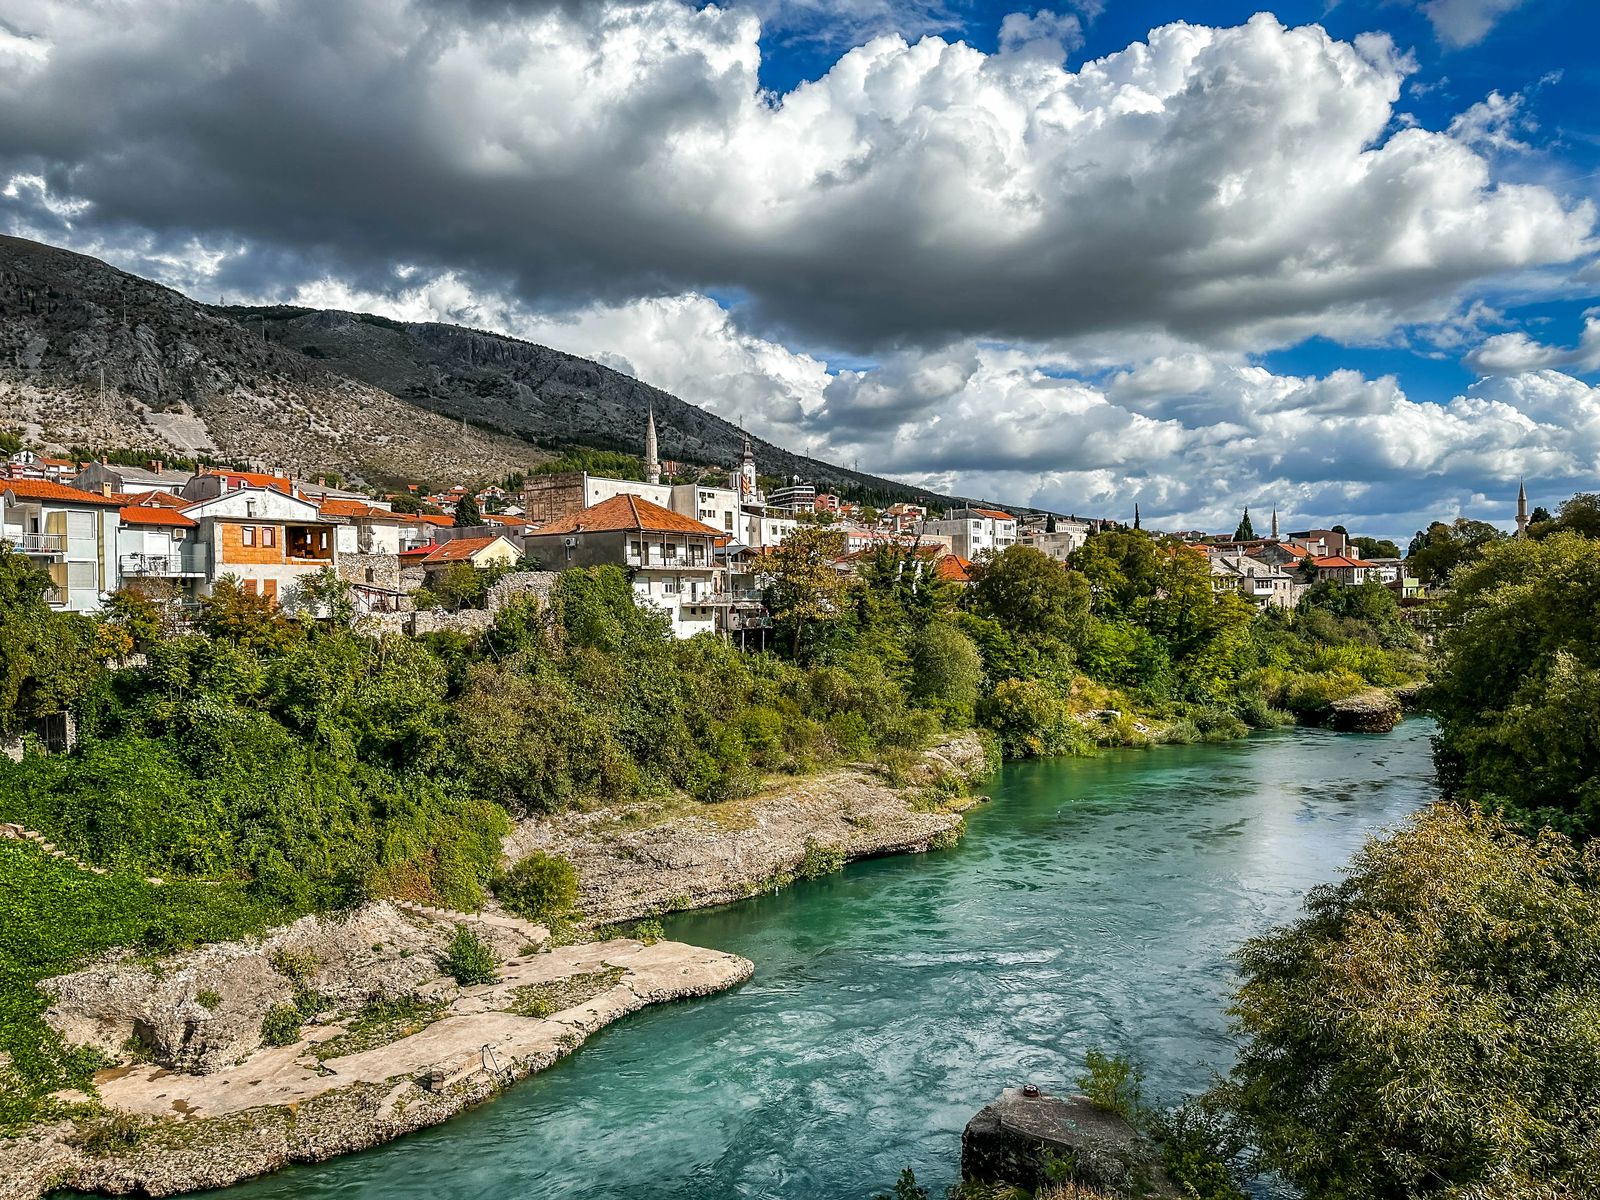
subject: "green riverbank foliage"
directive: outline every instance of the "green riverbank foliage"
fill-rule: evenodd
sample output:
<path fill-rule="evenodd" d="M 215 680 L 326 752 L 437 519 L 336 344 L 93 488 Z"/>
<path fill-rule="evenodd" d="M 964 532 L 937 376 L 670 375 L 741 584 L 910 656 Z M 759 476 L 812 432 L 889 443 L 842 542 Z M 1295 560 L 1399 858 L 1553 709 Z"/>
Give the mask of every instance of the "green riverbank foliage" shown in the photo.
<path fill-rule="evenodd" d="M 102 877 L 51 864 L 38 870 L 104 901 L 25 910 L 0 935 L 8 1037 L 46 1047 L 35 983 L 115 944 L 157 951 L 380 897 L 476 910 L 493 884 L 524 909 L 550 914 L 570 903 L 571 880 L 558 870 L 535 879 L 499 875 L 501 840 L 516 817 L 677 793 L 710 802 L 750 795 L 765 776 L 865 761 L 899 782 L 939 730 L 977 724 L 996 733 L 1010 756 L 1091 752 L 1098 745 L 1229 737 L 1316 710 L 1331 697 L 1416 674 L 1419 661 L 1378 593 L 1315 589 L 1301 613 L 1255 613 L 1233 592 L 1216 593 L 1200 556 L 1135 533 L 1096 536 L 1067 569 L 1030 549 L 1016 547 L 978 565 L 970 592 L 938 578 L 928 557 L 891 547 L 869 554 L 854 577 L 815 569 L 831 532 L 813 526 L 776 563 L 771 599 L 781 654 L 747 654 L 713 637 L 673 640 L 663 618 L 636 605 L 629 579 L 618 567 L 562 572 L 545 609 L 530 599 L 507 606 L 484 635 L 365 636 L 338 595 L 326 596 L 333 619 L 292 618 L 235 589 L 219 588 L 190 630 L 173 630 L 147 599 L 121 593 L 100 620 L 54 612 L 44 603 L 42 574 L 0 547 L 0 732 L 25 731 L 63 707 L 76 715 L 80 744 L 70 753 L 0 760 L 0 819 L 37 829 L 78 859 L 113 870 Z M 37 1098 L 52 1081 L 85 1077 L 68 1050 L 12 1053 L 13 1092 Z M 0 857 L 0 888 L 8 896 L 34 888 L 35 849 L 21 846 Z M 135 882 L 148 874 L 170 881 L 163 892 Z"/>
<path fill-rule="evenodd" d="M 1238 955 L 1244 981 L 1233 1008 L 1244 1042 L 1237 1066 L 1215 1097 L 1239 1119 L 1263 1169 L 1277 1171 L 1312 1200 L 1376 1197 L 1476 1200 L 1600 1195 L 1600 973 L 1600 842 L 1579 849 L 1554 830 L 1528 837 L 1481 809 L 1439 803 L 1357 854 L 1344 881 L 1313 890 L 1303 920 L 1248 943 Z"/>
<path fill-rule="evenodd" d="M 1454 576 L 1436 681 L 1429 702 L 1441 725 L 1436 760 L 1446 792 L 1500 809 L 1529 828 L 1548 825 L 1581 839 L 1600 834 L 1600 577 L 1596 540 L 1564 529 L 1541 538 L 1500 542 Z"/>

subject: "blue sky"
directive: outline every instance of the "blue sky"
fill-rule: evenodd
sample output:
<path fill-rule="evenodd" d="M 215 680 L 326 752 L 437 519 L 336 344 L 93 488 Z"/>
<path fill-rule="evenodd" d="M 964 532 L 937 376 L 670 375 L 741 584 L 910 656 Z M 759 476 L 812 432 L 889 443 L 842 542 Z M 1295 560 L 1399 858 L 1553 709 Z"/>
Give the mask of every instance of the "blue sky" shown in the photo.
<path fill-rule="evenodd" d="M 1331 5 L 1065 0 L 1047 6 L 948 0 L 591 0 L 275 0 L 170 0 L 108 12 L 98 0 L 0 0 L 0 229 L 92 253 L 205 299 L 291 301 L 487 327 L 600 359 L 790 446 L 939 489 L 1069 512 L 1127 516 L 1138 502 L 1148 523 L 1231 529 L 1240 508 L 1278 508 L 1292 525 L 1342 523 L 1401 538 L 1438 516 L 1509 521 L 1518 478 L 1545 504 L 1600 483 L 1600 14 L 1581 0 L 1345 0 Z"/>

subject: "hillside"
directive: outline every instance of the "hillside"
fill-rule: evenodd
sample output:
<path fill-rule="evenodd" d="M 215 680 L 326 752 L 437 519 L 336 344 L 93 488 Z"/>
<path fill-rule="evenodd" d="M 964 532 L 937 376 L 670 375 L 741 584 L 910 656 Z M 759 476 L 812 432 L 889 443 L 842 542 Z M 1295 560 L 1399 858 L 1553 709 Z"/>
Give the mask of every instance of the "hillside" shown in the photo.
<path fill-rule="evenodd" d="M 251 460 L 308 474 L 327 469 L 374 480 L 404 477 L 455 478 L 507 473 L 549 456 L 515 439 L 469 428 L 372 386 L 327 370 L 305 355 L 264 340 L 259 333 L 178 293 L 88 257 L 27 240 L 0 236 L 0 427 L 19 428 L 28 438 L 56 446 L 126 446 Z"/>
<path fill-rule="evenodd" d="M 272 342 L 300 352 L 320 365 L 375 386 L 418 406 L 551 448 L 578 444 L 642 454 L 647 413 L 654 408 L 662 458 L 731 466 L 738 463 L 743 433 L 737 426 L 678 397 L 593 361 L 507 336 L 438 323 L 404 323 L 373 315 L 282 306 L 255 308 L 232 306 L 216 311 L 253 328 L 261 328 Z M 798 455 L 753 437 L 759 471 L 770 476 L 800 476 L 829 489 L 845 488 L 881 503 L 925 496 L 941 504 L 949 498 Z"/>

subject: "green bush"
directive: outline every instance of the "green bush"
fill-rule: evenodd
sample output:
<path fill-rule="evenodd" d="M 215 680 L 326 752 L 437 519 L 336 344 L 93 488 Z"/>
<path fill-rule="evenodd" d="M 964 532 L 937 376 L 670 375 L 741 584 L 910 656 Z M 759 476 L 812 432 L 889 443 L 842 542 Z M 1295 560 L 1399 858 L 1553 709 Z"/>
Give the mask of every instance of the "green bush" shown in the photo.
<path fill-rule="evenodd" d="M 438 961 L 439 968 L 462 986 L 469 986 L 499 982 L 499 960 L 491 948 L 464 925 L 458 925 L 446 952 Z"/>
<path fill-rule="evenodd" d="M 519 915 L 535 921 L 559 921 L 568 918 L 579 894 L 577 871 L 569 861 L 558 855 L 534 851 L 514 865 L 494 882 L 494 892 L 502 904 Z"/>
<path fill-rule="evenodd" d="M 1121 1054 L 1109 1056 L 1098 1050 L 1092 1049 L 1085 1054 L 1085 1071 L 1074 1081 L 1085 1097 L 1096 1107 L 1131 1121 L 1137 1120 L 1141 1112 L 1143 1071 L 1128 1057 Z"/>
<path fill-rule="evenodd" d="M 294 1004 L 276 1005 L 269 1010 L 263 1019 L 261 1027 L 261 1039 L 265 1045 L 275 1047 L 291 1046 L 300 1040 L 303 1018 L 302 1010 Z"/>

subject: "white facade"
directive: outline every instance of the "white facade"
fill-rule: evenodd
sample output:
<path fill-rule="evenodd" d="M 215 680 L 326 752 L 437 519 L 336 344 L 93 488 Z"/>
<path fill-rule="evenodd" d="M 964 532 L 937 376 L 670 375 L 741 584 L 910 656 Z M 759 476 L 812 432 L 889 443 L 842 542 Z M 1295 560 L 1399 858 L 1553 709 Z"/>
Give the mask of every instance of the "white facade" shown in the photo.
<path fill-rule="evenodd" d="M 702 484 L 684 484 L 671 488 L 671 502 L 663 506 L 679 514 L 696 520 L 735 539 L 739 537 L 740 513 L 741 509 L 737 492 L 730 488 L 709 487 Z"/>
<path fill-rule="evenodd" d="M 1024 538 L 1024 542 L 1056 561 L 1065 563 L 1087 540 L 1089 528 L 1084 522 L 1058 521 L 1056 530 L 1052 532 L 1040 531 Z"/>
<path fill-rule="evenodd" d="M 780 545 L 798 526 L 799 522 L 791 516 L 774 514 L 771 510 L 757 509 L 745 509 L 744 513 L 743 534 L 742 541 L 753 548 L 762 548 Z"/>
<path fill-rule="evenodd" d="M 188 507 L 184 514 L 198 523 L 197 538 L 209 558 L 209 574 L 202 586 L 202 594 L 208 594 L 218 579 L 228 575 L 239 579 L 246 589 L 276 599 L 284 597 L 307 578 L 334 566 L 337 560 L 336 527 L 321 519 L 317 505 L 269 488 L 244 487 Z"/>
<path fill-rule="evenodd" d="M 955 510 L 944 519 L 926 521 L 922 527 L 927 533 L 950 536 L 954 554 L 971 561 L 976 560 L 980 555 L 998 553 L 1017 543 L 1017 524 L 1016 519 L 997 510 L 961 509 Z"/>
<path fill-rule="evenodd" d="M 82 503 L 63 498 L 30 497 L 8 488 L 0 479 L 0 539 L 50 574 L 52 584 L 46 598 L 53 607 L 75 612 L 98 612 L 105 596 L 120 586 L 117 564 L 118 507 L 114 504 L 100 504 L 86 494 Z"/>

